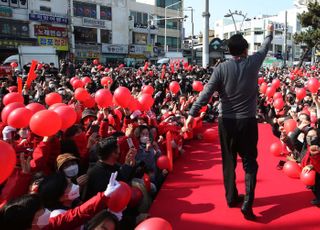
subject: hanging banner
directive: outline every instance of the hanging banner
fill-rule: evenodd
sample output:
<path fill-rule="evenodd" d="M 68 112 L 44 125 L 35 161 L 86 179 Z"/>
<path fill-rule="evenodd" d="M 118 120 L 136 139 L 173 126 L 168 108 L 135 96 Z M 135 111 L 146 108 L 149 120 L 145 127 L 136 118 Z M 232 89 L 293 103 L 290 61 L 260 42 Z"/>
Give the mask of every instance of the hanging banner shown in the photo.
<path fill-rule="evenodd" d="M 39 36 L 38 37 L 38 44 L 41 46 L 52 46 L 57 49 L 55 50 L 62 51 L 68 51 L 68 39 L 64 38 L 51 37 Z"/>
<path fill-rule="evenodd" d="M 66 38 L 68 37 L 68 33 L 66 28 L 61 27 L 57 27 L 45 25 L 35 25 L 34 28 L 34 35 L 37 36 L 48 36 L 55 37 Z"/>

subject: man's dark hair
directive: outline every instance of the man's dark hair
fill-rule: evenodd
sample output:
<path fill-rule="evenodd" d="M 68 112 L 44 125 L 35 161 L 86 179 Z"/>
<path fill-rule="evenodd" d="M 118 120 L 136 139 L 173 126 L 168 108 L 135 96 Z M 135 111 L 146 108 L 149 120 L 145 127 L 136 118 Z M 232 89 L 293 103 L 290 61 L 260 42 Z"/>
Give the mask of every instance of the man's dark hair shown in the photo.
<path fill-rule="evenodd" d="M 116 152 L 117 148 L 118 148 L 117 139 L 114 137 L 103 138 L 100 142 L 97 143 L 97 154 L 99 159 L 102 160 L 106 160 L 110 157 L 112 153 Z"/>
<path fill-rule="evenodd" d="M 5 206 L 0 209 L 0 223 L 1 229 L 10 229 L 14 230 L 27 229 L 31 229 L 33 220 L 36 213 L 42 207 L 40 197 L 36 194 L 27 194 L 29 195 L 24 195 L 20 197 L 15 200 L 8 202 Z"/>
<path fill-rule="evenodd" d="M 114 223 L 115 227 L 116 230 L 119 229 L 119 222 L 116 216 L 112 214 L 106 210 L 103 210 L 90 220 L 85 227 L 86 230 L 92 230 L 94 229 L 105 220 L 107 219 Z"/>
<path fill-rule="evenodd" d="M 230 54 L 234 56 L 238 56 L 242 54 L 249 47 L 248 43 L 241 34 L 236 34 L 232 36 L 231 37 L 228 41 L 228 46 Z"/>

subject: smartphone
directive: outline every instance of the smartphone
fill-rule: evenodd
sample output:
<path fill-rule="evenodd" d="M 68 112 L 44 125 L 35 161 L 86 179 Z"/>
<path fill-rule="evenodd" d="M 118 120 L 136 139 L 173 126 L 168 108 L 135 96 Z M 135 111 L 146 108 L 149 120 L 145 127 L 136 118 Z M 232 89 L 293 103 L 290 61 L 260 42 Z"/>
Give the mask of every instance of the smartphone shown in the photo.
<path fill-rule="evenodd" d="M 127 141 L 129 148 L 134 148 L 134 144 L 133 143 L 132 138 L 128 138 Z"/>

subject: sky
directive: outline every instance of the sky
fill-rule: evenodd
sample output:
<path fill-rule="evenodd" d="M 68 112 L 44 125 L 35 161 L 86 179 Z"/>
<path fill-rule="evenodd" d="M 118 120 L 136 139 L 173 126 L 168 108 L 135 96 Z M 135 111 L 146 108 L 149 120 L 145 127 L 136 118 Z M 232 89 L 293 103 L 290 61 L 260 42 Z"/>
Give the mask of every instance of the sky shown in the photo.
<path fill-rule="evenodd" d="M 270 15 L 274 15 L 283 10 L 293 8 L 294 6 L 293 4 L 294 0 L 209 0 L 209 7 L 210 15 L 209 23 L 210 29 L 213 29 L 214 21 L 221 19 L 230 9 L 232 12 L 236 10 L 239 11 L 241 10 L 244 14 L 247 13 L 249 18 L 264 14 Z M 202 13 L 204 9 L 205 0 L 184 0 L 184 9 L 190 6 L 194 8 L 194 30 L 196 36 L 199 32 L 203 30 L 203 20 Z M 191 35 L 191 17 L 190 19 L 191 12 L 186 10 L 185 15 L 189 15 L 184 24 L 186 31 L 186 36 Z M 242 17 L 238 17 L 239 21 Z"/>

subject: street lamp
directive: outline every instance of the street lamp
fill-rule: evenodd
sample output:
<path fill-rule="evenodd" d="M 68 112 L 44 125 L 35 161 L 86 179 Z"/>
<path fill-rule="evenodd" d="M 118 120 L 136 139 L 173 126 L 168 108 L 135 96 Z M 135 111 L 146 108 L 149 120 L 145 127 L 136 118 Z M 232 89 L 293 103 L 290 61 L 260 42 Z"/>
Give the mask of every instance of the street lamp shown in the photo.
<path fill-rule="evenodd" d="M 229 8 L 229 13 L 225 14 L 224 18 L 225 17 L 232 17 L 232 18 L 234 25 L 236 34 L 237 32 L 238 34 L 237 26 L 235 21 L 234 16 L 235 15 L 243 17 L 243 18 L 240 28 L 240 33 L 242 28 L 244 21 L 250 20 L 247 18 L 247 14 L 243 14 L 243 12 L 241 11 L 238 12 L 236 9 L 233 13 Z"/>
<path fill-rule="evenodd" d="M 166 11 L 167 13 L 167 8 L 168 8 L 181 3 L 183 1 L 179 1 L 177 2 L 172 4 L 165 7 L 165 37 L 164 41 L 165 39 L 164 43 L 165 53 L 168 51 L 167 48 L 167 38 L 166 40 L 167 36 L 167 15 Z"/>
<path fill-rule="evenodd" d="M 190 6 L 188 7 L 186 7 L 188 8 L 184 10 L 187 11 L 191 11 L 191 17 L 192 31 L 191 48 L 192 50 L 191 51 L 192 59 L 191 57 L 192 64 L 194 61 L 194 43 L 193 38 L 194 40 L 194 28 L 193 13 L 194 9 Z"/>

